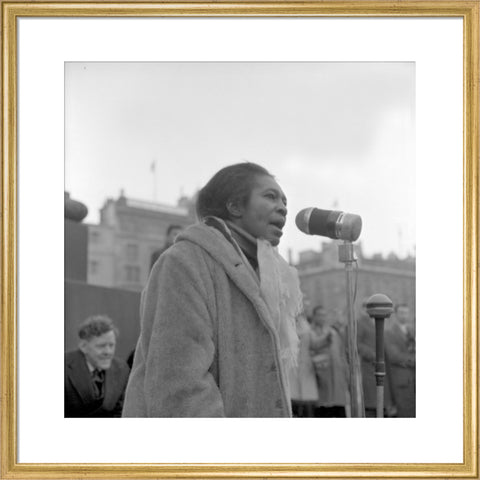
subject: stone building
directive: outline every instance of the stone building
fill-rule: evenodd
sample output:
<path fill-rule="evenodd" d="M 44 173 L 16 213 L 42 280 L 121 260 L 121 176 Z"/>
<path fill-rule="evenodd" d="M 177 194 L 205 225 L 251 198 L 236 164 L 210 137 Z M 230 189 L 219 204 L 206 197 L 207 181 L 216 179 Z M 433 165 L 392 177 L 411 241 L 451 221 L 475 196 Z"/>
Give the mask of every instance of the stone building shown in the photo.
<path fill-rule="evenodd" d="M 88 316 L 101 314 L 109 316 L 114 322 L 120 332 L 115 353 L 122 358 L 126 359 L 135 346 L 138 337 L 140 326 L 139 312 L 140 292 L 112 287 L 94 285 L 87 283 L 88 269 L 88 248 L 89 226 L 82 221 L 87 216 L 88 211 L 85 205 L 79 201 L 72 199 L 69 194 L 65 191 L 64 256 L 65 264 L 64 277 L 64 326 L 65 352 L 75 350 L 78 346 L 78 327 Z"/>
<path fill-rule="evenodd" d="M 88 269 L 87 280 L 89 284 L 138 291 L 142 290 L 148 278 L 152 253 L 164 245 L 168 228 L 172 225 L 178 225 L 184 227 L 194 223 L 195 219 L 192 200 L 182 197 L 176 206 L 171 206 L 127 198 L 122 191 L 118 199 L 107 199 L 100 211 L 100 223 L 96 225 L 88 224 Z"/>
<path fill-rule="evenodd" d="M 353 281 L 356 286 L 355 303 L 356 314 L 360 315 L 362 300 L 376 293 L 382 293 L 390 297 L 394 304 L 405 303 L 415 312 L 415 257 L 409 257 L 401 260 L 392 254 L 385 258 L 380 255 L 364 257 L 360 244 L 355 246 L 358 267 L 354 268 Z M 305 296 L 307 315 L 315 305 L 322 304 L 329 310 L 345 316 L 346 308 L 346 291 L 345 269 L 344 265 L 338 261 L 338 242 L 323 242 L 321 251 L 308 251 L 300 252 L 297 267 L 299 274 L 302 290 Z"/>

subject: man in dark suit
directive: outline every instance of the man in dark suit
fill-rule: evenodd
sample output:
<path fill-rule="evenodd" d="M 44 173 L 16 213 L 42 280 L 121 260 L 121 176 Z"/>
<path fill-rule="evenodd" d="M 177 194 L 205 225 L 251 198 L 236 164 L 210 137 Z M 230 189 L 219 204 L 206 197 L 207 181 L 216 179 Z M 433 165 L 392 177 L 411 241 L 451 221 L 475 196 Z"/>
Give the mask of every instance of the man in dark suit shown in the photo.
<path fill-rule="evenodd" d="M 415 358 L 416 354 L 414 325 L 410 314 L 410 310 L 408 306 L 404 304 L 400 304 L 395 307 L 395 314 L 391 322 L 388 323 L 385 332 L 385 349 L 389 359 L 390 365 L 390 384 L 393 400 L 397 410 L 397 417 L 415 417 L 416 412 L 415 391 Z"/>
<path fill-rule="evenodd" d="M 124 394 L 129 374 L 129 368 L 124 361 L 114 356 L 116 344 L 117 330 L 110 318 L 102 315 L 88 317 L 79 328 L 79 349 L 65 354 L 65 417 L 120 417 L 122 411 Z"/>

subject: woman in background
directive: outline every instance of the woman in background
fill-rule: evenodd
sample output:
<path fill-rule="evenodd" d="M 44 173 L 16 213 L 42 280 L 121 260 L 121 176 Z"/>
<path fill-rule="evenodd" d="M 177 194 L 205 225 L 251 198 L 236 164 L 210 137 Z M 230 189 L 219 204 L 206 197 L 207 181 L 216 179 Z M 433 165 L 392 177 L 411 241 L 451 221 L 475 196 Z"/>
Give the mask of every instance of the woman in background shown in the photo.
<path fill-rule="evenodd" d="M 291 417 L 288 372 L 297 357 L 298 341 L 295 330 L 295 317 L 301 310 L 302 299 L 296 271 L 283 260 L 274 248 L 279 244 L 287 213 L 285 194 L 272 175 L 261 166 L 251 163 L 242 163 L 223 168 L 198 193 L 197 212 L 200 222 L 190 227 L 178 236 L 174 245 L 163 254 L 156 263 L 142 296 L 141 311 L 142 324 L 132 371 L 127 388 L 123 416 L 131 417 Z"/>
<path fill-rule="evenodd" d="M 310 351 L 312 333 L 312 329 L 305 315 L 306 314 L 302 314 L 297 317 L 297 332 L 299 339 L 299 345 L 298 360 L 296 368 L 292 369 L 290 380 L 293 416 L 297 417 L 314 417 L 315 408 L 319 400 L 319 395 L 315 370 Z"/>
<path fill-rule="evenodd" d="M 317 378 L 319 396 L 315 416 L 322 417 L 345 417 L 350 415 L 350 399 L 348 385 L 348 367 L 344 343 L 338 331 L 329 324 L 325 308 L 321 305 L 317 305 L 312 311 L 312 331 L 310 343 L 310 348 Z"/>

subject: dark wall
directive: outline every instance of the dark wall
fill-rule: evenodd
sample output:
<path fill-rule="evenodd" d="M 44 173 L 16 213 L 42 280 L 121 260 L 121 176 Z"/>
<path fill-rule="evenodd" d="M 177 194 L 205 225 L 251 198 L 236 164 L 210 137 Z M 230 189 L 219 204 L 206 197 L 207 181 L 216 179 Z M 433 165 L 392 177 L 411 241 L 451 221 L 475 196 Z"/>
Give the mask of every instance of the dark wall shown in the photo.
<path fill-rule="evenodd" d="M 129 354 L 135 346 L 140 330 L 139 310 L 140 298 L 140 293 L 136 292 L 97 286 L 70 280 L 65 280 L 65 352 L 77 348 L 78 342 L 77 329 L 79 324 L 89 316 L 96 314 L 106 314 L 113 320 L 119 330 L 119 335 L 117 342 L 116 355 L 126 360 Z"/>
<path fill-rule="evenodd" d="M 71 279 L 87 282 L 87 256 L 88 234 L 88 227 L 85 225 L 65 218 L 64 228 L 65 242 L 65 279 Z"/>

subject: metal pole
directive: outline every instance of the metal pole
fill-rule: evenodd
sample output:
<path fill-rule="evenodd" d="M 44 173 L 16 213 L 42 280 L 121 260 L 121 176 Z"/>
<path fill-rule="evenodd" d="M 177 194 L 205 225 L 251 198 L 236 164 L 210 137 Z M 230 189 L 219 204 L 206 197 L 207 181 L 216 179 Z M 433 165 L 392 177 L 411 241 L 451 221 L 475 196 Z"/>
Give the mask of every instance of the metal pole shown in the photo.
<path fill-rule="evenodd" d="M 365 412 L 364 407 L 360 365 L 357 348 L 357 333 L 356 322 L 354 314 L 353 297 L 353 285 L 352 281 L 353 263 L 355 259 L 353 244 L 347 241 L 339 246 L 339 261 L 345 264 L 346 284 L 347 322 L 347 358 L 349 366 L 349 385 L 351 412 L 351 417 L 365 417 Z"/>
<path fill-rule="evenodd" d="M 375 318 L 376 344 L 376 356 L 375 369 L 376 383 L 377 405 L 376 415 L 380 418 L 383 417 L 384 407 L 384 379 L 386 374 L 384 356 L 384 318 Z"/>
<path fill-rule="evenodd" d="M 376 356 L 375 366 L 376 388 L 376 396 L 377 402 L 376 415 L 378 419 L 384 417 L 384 380 L 386 373 L 384 347 L 384 320 L 390 316 L 393 311 L 393 305 L 391 301 L 386 295 L 380 294 L 375 294 L 367 300 L 366 307 L 368 315 L 375 319 Z"/>

